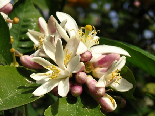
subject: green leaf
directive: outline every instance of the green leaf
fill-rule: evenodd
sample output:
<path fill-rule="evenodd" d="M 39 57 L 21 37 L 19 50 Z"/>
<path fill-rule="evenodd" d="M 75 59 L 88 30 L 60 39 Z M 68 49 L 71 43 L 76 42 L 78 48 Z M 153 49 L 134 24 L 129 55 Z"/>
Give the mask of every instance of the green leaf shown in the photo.
<path fill-rule="evenodd" d="M 9 16 L 12 20 L 14 17 L 18 17 L 19 19 L 19 23 L 17 24 L 13 24 L 13 26 L 11 30 L 11 37 L 12 35 L 14 40 L 13 47 L 16 49 L 20 52 L 24 54 L 25 53 L 33 51 L 33 43 L 26 34 L 28 31 L 28 29 L 35 30 L 35 31 L 39 30 L 38 27 L 38 19 L 41 15 L 40 14 L 35 8 L 32 3 L 31 0 L 19 0 L 19 1 L 15 3 L 13 10 L 10 14 Z"/>
<path fill-rule="evenodd" d="M 32 0 L 34 4 L 36 4 L 41 10 L 48 9 L 48 6 L 47 1 L 49 0 Z"/>
<path fill-rule="evenodd" d="M 104 114 L 102 114 L 100 110 L 100 106 L 97 103 L 90 95 L 83 93 L 81 96 L 76 98 L 69 94 L 69 95 L 66 96 L 68 97 L 59 98 L 59 100 L 52 105 L 47 108 L 44 113 L 45 116 L 104 116 Z"/>
<path fill-rule="evenodd" d="M 126 79 L 127 81 L 133 84 L 133 88 L 126 92 L 125 92 L 120 93 L 124 95 L 122 96 L 126 96 L 124 97 L 131 99 L 129 98 L 134 98 L 133 94 L 136 87 L 136 82 L 133 74 L 131 70 L 126 66 L 124 67 L 123 68 L 120 73 L 121 73 L 122 78 Z"/>
<path fill-rule="evenodd" d="M 0 59 L 0 63 L 5 64 L 4 61 L 5 59 L 5 61 L 9 66 L 11 64 L 12 60 L 12 56 L 10 52 L 11 45 L 10 40 L 10 36 L 9 29 L 7 24 L 1 14 L 0 17 L 0 56 L 1 54 Z"/>
<path fill-rule="evenodd" d="M 37 86 L 38 85 L 29 81 L 28 82 L 29 75 L 33 72 L 30 70 L 26 69 L 22 67 L 18 67 L 18 68 L 10 66 L 0 66 L 0 110 L 5 110 L 17 107 L 22 105 L 27 104 L 34 101 L 40 97 L 34 97 L 32 93 L 36 88 Z"/>
<path fill-rule="evenodd" d="M 146 51 L 143 50 L 135 46 L 128 44 L 123 43 L 118 41 L 113 40 L 104 38 L 101 37 L 100 40 L 100 44 L 112 45 L 120 47 L 124 49 L 129 52 L 129 53 L 131 56 L 132 57 L 127 57 L 127 61 L 128 61 L 141 69 L 148 72 L 150 74 L 154 76 L 155 78 L 155 73 L 154 69 L 155 63 L 155 56 Z"/>

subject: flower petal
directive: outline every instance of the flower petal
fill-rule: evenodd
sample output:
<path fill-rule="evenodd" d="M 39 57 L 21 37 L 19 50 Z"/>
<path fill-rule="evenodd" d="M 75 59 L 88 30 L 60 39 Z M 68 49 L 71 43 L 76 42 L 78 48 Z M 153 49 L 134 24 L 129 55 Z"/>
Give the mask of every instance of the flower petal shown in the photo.
<path fill-rule="evenodd" d="M 106 85 L 106 81 L 104 77 L 106 75 L 103 75 L 98 81 L 95 85 L 97 87 L 105 87 Z"/>
<path fill-rule="evenodd" d="M 34 73 L 30 75 L 30 77 L 37 81 L 44 79 L 50 80 L 48 79 L 49 77 L 50 76 L 45 74 L 48 73 L 52 73 L 52 71 L 49 71 L 45 73 Z"/>
<path fill-rule="evenodd" d="M 66 42 L 67 40 L 68 42 L 69 38 L 65 30 L 56 22 L 56 27 L 59 33 Z"/>
<path fill-rule="evenodd" d="M 116 90 L 121 92 L 125 92 L 131 90 L 129 89 L 133 88 L 133 84 L 132 84 L 125 79 L 123 78 L 119 79 L 118 78 L 117 82 L 113 82 L 110 86 Z"/>
<path fill-rule="evenodd" d="M 66 26 L 65 26 L 70 36 L 70 37 L 77 34 L 78 32 L 78 27 L 76 21 L 69 15 L 65 13 L 61 12 L 56 12 L 56 14 L 57 16 L 60 21 L 61 22 L 66 19 L 67 19 L 67 21 Z"/>
<path fill-rule="evenodd" d="M 47 55 L 54 61 L 55 61 L 55 53 L 56 49 L 54 45 L 51 43 L 49 39 L 51 38 L 46 39 L 48 40 L 44 40 L 43 47 L 44 50 Z"/>
<path fill-rule="evenodd" d="M 101 99 L 100 97 L 99 102 L 103 111 L 106 112 L 111 112 L 117 108 L 117 105 L 114 99 L 109 95 L 105 93 L 105 94 Z"/>
<path fill-rule="evenodd" d="M 56 50 L 55 56 L 56 62 L 56 63 L 61 69 L 65 69 L 64 62 L 64 55 L 62 43 L 60 39 L 57 41 Z"/>
<path fill-rule="evenodd" d="M 79 45 L 77 49 L 77 55 L 84 53 L 86 50 L 87 52 L 87 47 L 85 46 L 83 42 L 81 42 L 80 40 Z"/>
<path fill-rule="evenodd" d="M 71 39 L 67 42 L 67 43 L 65 47 L 66 48 L 64 49 L 69 51 L 66 53 L 71 54 L 71 58 L 76 55 L 77 50 L 80 40 L 75 37 Z"/>
<path fill-rule="evenodd" d="M 51 63 L 43 58 L 39 57 L 34 57 L 33 56 L 32 61 L 34 61 L 41 65 L 45 68 L 46 68 L 51 65 L 53 65 Z"/>
<path fill-rule="evenodd" d="M 126 58 L 127 57 L 123 56 L 119 59 L 120 60 L 116 62 L 118 63 L 116 63 L 114 68 L 113 71 L 120 70 L 123 68 L 126 62 Z"/>
<path fill-rule="evenodd" d="M 12 0 L 0 0 L 0 8 L 4 7 L 4 6 L 10 2 Z"/>
<path fill-rule="evenodd" d="M 66 69 L 69 73 L 69 74 L 73 72 L 71 71 L 74 71 L 78 65 L 80 60 L 80 56 L 78 55 L 74 57 L 70 60 L 70 61 L 67 66 L 67 69 Z"/>
<path fill-rule="evenodd" d="M 53 15 L 51 15 L 48 21 L 48 28 L 50 33 L 52 34 L 56 32 L 56 29 L 55 22 L 57 22 L 55 18 L 54 19 Z"/>
<path fill-rule="evenodd" d="M 83 70 L 85 66 L 83 62 L 79 62 L 79 63 L 72 73 L 76 73 Z"/>
<path fill-rule="evenodd" d="M 43 17 L 40 17 L 38 20 L 38 25 L 41 32 L 42 33 L 46 35 L 47 37 L 49 34 L 47 24 Z"/>
<path fill-rule="evenodd" d="M 59 82 L 58 87 L 58 94 L 63 97 L 67 96 L 67 95 L 69 91 L 69 77 L 65 78 L 67 79 L 63 79 Z"/>
<path fill-rule="evenodd" d="M 46 82 L 46 83 L 43 84 L 39 87 L 33 92 L 34 96 L 40 96 L 45 94 L 49 92 L 55 87 L 59 84 L 57 83 L 61 80 L 55 79 L 51 79 L 51 80 Z"/>
<path fill-rule="evenodd" d="M 125 50 L 119 47 L 106 45 L 96 45 L 98 46 L 94 46 L 90 48 L 92 52 L 94 52 L 100 54 L 112 53 L 116 53 L 121 54 L 127 56 L 131 57 L 130 56 L 129 53 Z"/>

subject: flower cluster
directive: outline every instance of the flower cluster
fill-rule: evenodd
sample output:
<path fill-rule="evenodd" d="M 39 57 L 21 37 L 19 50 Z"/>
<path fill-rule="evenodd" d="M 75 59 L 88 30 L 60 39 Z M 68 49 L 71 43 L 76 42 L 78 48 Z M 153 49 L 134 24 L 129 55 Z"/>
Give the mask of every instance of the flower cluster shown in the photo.
<path fill-rule="evenodd" d="M 60 23 L 52 16 L 49 18 L 48 23 L 41 17 L 38 19 L 38 23 L 40 32 L 32 30 L 28 30 L 27 34 L 34 43 L 35 52 L 29 56 L 25 55 L 20 57 L 21 63 L 26 67 L 33 69 L 46 69 L 46 72 L 42 73 L 34 73 L 29 76 L 37 82 L 42 85 L 33 92 L 34 96 L 40 96 L 45 94 L 51 92 L 56 95 L 63 97 L 67 96 L 70 91 L 72 95 L 76 97 L 80 95 L 83 91 L 83 84 L 85 84 L 88 90 L 90 95 L 99 103 L 101 107 L 104 112 L 110 112 L 116 109 L 117 105 L 115 101 L 111 96 L 107 94 L 108 88 L 118 91 L 123 92 L 129 91 L 133 86 L 132 84 L 122 77 L 119 73 L 124 66 L 126 62 L 126 56 L 130 57 L 127 51 L 119 47 L 106 45 L 99 45 L 99 40 L 100 38 L 96 35 L 99 31 L 96 30 L 94 26 L 88 25 L 79 29 L 77 25 L 75 20 L 69 15 L 65 13 L 61 12 L 56 12 L 56 14 L 60 22 Z"/>

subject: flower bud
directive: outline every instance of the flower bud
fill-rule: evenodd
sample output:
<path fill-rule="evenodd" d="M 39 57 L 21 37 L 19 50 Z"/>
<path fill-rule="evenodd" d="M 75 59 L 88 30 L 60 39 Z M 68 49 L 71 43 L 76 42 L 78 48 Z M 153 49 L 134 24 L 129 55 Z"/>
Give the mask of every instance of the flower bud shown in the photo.
<path fill-rule="evenodd" d="M 6 4 L 4 7 L 3 6 L 0 10 L 0 12 L 2 12 L 6 14 L 8 14 L 12 11 L 13 7 L 11 3 Z"/>
<path fill-rule="evenodd" d="M 117 105 L 115 101 L 110 95 L 106 94 L 104 96 L 97 100 L 97 101 L 100 105 L 101 107 L 101 111 L 104 113 L 106 113 L 114 111 L 116 109 Z"/>
<path fill-rule="evenodd" d="M 120 54 L 114 53 L 110 53 L 112 54 L 104 55 L 100 56 L 97 61 L 98 62 L 95 62 L 93 63 L 94 67 L 107 67 L 107 69 L 110 65 L 111 67 L 112 62 L 116 60 L 119 60 L 120 58 Z"/>
<path fill-rule="evenodd" d="M 97 87 L 95 86 L 97 82 L 95 79 L 91 78 L 91 76 L 88 76 L 86 83 L 87 86 L 91 95 L 95 98 L 103 97 L 105 93 L 105 88 L 103 87 Z"/>
<path fill-rule="evenodd" d="M 73 87 L 72 85 L 71 92 L 71 94 L 75 97 L 77 97 L 82 94 L 83 89 L 81 84 L 76 83 Z"/>
<path fill-rule="evenodd" d="M 43 67 L 37 63 L 31 60 L 33 57 L 34 56 L 23 55 L 25 56 L 21 56 L 20 59 L 20 61 L 23 66 L 27 68 L 34 69 L 42 69 Z"/>
<path fill-rule="evenodd" d="M 76 78 L 76 82 L 78 82 L 80 84 L 84 84 L 86 82 L 87 78 L 87 76 L 85 72 L 78 72 L 76 75 L 75 80 Z"/>
<path fill-rule="evenodd" d="M 90 61 L 92 57 L 92 53 L 91 52 L 87 50 L 87 51 L 81 54 L 80 53 L 81 58 L 80 61 L 85 62 Z"/>
<path fill-rule="evenodd" d="M 99 78 L 105 74 L 108 69 L 109 68 L 96 68 L 92 71 L 92 74 L 95 78 Z"/>

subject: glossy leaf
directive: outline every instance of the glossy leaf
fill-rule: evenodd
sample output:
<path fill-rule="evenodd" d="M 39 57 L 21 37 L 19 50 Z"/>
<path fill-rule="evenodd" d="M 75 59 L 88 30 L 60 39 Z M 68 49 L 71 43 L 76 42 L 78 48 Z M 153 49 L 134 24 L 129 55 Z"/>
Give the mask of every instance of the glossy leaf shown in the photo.
<path fill-rule="evenodd" d="M 59 98 L 59 100 L 52 105 L 47 108 L 44 113 L 45 116 L 82 116 L 80 115 L 87 116 L 103 116 L 105 115 L 101 113 L 100 108 L 100 107 L 92 97 L 90 97 L 90 95 L 83 93 L 85 94 L 83 94 L 79 97 L 76 98 L 70 95 L 66 96 L 68 97 Z"/>
<path fill-rule="evenodd" d="M 118 41 L 113 40 L 104 38 L 101 37 L 100 40 L 100 44 L 112 45 L 120 47 L 124 49 L 129 52 L 129 53 L 131 56 L 132 57 L 127 57 L 127 61 L 128 61 L 141 69 L 148 72 L 150 74 L 154 76 L 155 78 L 155 73 L 154 69 L 155 63 L 155 56 L 146 51 L 143 50 L 135 46 L 128 44 L 123 43 Z"/>
<path fill-rule="evenodd" d="M 10 66 L 0 66 L 0 110 L 5 110 L 17 107 L 34 101 L 40 97 L 34 97 L 32 93 L 35 89 L 37 85 L 38 84 L 31 83 L 33 82 L 28 81 L 29 75 L 33 72 L 30 70 L 28 70 L 22 67 L 18 67 L 18 68 Z"/>
<path fill-rule="evenodd" d="M 121 94 L 123 94 L 126 98 L 130 98 L 128 99 L 134 98 L 133 94 L 136 87 L 136 82 L 134 76 L 132 72 L 129 68 L 125 66 L 125 68 L 124 66 L 120 73 L 122 77 L 123 78 L 127 80 L 127 81 L 133 84 L 133 88 L 126 92 L 121 92 Z"/>
<path fill-rule="evenodd" d="M 9 65 L 11 64 L 12 60 L 12 56 L 10 52 L 11 45 L 10 40 L 10 36 L 9 29 L 7 24 L 1 15 L 0 16 L 0 63 L 5 64 L 5 63 Z"/>
<path fill-rule="evenodd" d="M 19 0 L 19 1 L 15 3 L 13 10 L 9 16 L 12 20 L 14 17 L 18 17 L 19 19 L 19 23 L 17 24 L 13 24 L 13 26 L 11 30 L 11 37 L 12 35 L 14 40 L 13 47 L 16 49 L 20 52 L 24 54 L 25 53 L 33 51 L 33 43 L 26 34 L 28 31 L 28 29 L 31 29 L 36 31 L 39 30 L 38 27 L 38 19 L 41 15 L 40 14 L 35 8 L 32 3 L 31 0 Z"/>

